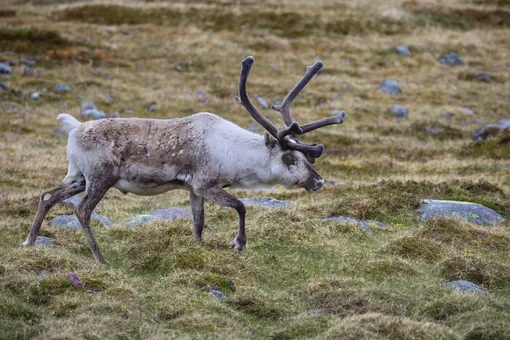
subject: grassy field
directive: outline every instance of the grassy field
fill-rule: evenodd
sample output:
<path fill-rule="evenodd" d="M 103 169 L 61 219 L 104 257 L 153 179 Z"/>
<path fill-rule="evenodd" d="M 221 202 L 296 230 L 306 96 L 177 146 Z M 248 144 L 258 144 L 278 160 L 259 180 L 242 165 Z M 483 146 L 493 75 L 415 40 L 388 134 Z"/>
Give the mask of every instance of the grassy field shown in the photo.
<path fill-rule="evenodd" d="M 472 143 L 471 136 L 480 125 L 510 117 L 510 4 L 509 0 L 309 1 L 272 0 L 114 1 L 3 0 L 0 12 L 0 61 L 15 61 L 12 74 L 0 76 L 1 81 L 16 91 L 0 91 L 0 339 L 91 339 L 240 338 L 291 339 L 510 339 L 510 142 L 502 137 Z M 185 220 L 128 228 L 122 222 L 130 216 L 172 206 L 188 208 L 188 194 L 176 191 L 153 197 L 126 196 L 112 188 L 100 205 L 100 213 L 115 222 L 108 229 L 95 225 L 96 236 L 112 266 L 95 264 L 82 232 L 55 228 L 44 223 L 40 234 L 56 239 L 53 249 L 24 249 L 20 247 L 33 220 L 40 193 L 58 184 L 66 174 L 66 138 L 56 133 L 58 113 L 67 112 L 77 117 L 83 101 L 92 101 L 104 112 L 118 111 L 122 117 L 174 118 L 202 111 L 213 112 L 244 127 L 256 124 L 235 100 L 241 60 L 249 54 L 257 59 L 249 81 L 249 92 L 272 102 L 282 99 L 313 61 L 321 58 L 326 66 L 299 96 L 293 107 L 294 118 L 301 123 L 329 116 L 333 110 L 345 110 L 349 116 L 343 125 L 321 129 L 307 139 L 325 144 L 326 152 L 314 168 L 331 184 L 314 194 L 277 188 L 269 192 L 235 191 L 237 197 L 268 196 L 292 202 L 288 208 L 269 210 L 250 206 L 247 215 L 248 249 L 240 256 L 227 246 L 236 231 L 236 213 L 207 203 L 205 220 L 213 229 L 205 231 L 203 245 L 194 244 L 191 222 Z M 507 218 L 499 227 L 484 228 L 446 218 L 422 223 L 416 210 L 422 198 L 472 201 L 492 208 Z M 379 220 L 391 227 L 368 236 L 357 227 L 330 222 L 300 223 L 308 219 L 340 215 Z M 467 279 L 487 289 L 487 294 L 464 294 L 443 286 L 445 281 Z M 392 97 L 377 89 L 383 79 L 395 79 L 402 87 L 402 95 Z M 447 52 L 457 52 L 465 63 L 455 68 L 439 64 L 436 59 Z M 407 106 L 410 117 L 397 120 L 387 108 L 395 104 Z M 35 73 L 25 72 L 21 57 L 37 60 Z M 57 204 L 46 218 L 72 213 L 71 209 Z M 393 48 L 404 43 L 410 47 L 413 56 L 398 55 Z M 86 286 L 73 286 L 65 276 L 73 272 Z M 216 287 L 228 296 L 221 301 L 207 292 Z M 279 113 L 264 109 L 263 113 L 280 125 Z M 491 75 L 493 83 L 473 81 L 478 74 Z M 71 86 L 69 94 L 53 91 L 56 84 Z M 32 92 L 41 92 L 41 100 L 29 99 Z M 476 115 L 463 114 L 462 108 L 471 109 Z M 451 119 L 442 116 L 446 111 L 455 114 Z M 146 110 L 153 103 L 158 111 Z"/>

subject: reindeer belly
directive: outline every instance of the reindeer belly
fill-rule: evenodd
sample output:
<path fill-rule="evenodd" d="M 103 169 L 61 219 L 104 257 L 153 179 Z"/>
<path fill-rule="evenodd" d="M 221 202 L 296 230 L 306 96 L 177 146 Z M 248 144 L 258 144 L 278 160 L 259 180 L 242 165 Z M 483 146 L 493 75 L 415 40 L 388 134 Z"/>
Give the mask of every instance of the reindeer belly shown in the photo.
<path fill-rule="evenodd" d="M 132 193 L 137 195 L 146 196 L 151 196 L 160 194 L 171 190 L 180 189 L 186 189 L 186 186 L 183 185 L 182 181 L 174 180 L 166 183 L 160 184 L 149 185 L 145 183 L 141 184 L 142 183 L 131 182 L 127 180 L 123 179 L 119 179 L 113 187 L 117 188 L 124 193 Z"/>

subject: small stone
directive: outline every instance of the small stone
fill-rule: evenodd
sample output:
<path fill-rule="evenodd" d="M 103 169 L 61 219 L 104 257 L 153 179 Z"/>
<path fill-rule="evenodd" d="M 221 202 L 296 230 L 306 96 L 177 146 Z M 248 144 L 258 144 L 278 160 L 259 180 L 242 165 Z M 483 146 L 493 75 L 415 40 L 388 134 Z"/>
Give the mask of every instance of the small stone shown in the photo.
<path fill-rule="evenodd" d="M 213 296 L 220 300 L 227 298 L 227 295 L 219 290 L 215 289 L 211 289 L 213 290 L 209 290 L 208 294 Z"/>
<path fill-rule="evenodd" d="M 0 88 L 4 90 L 8 90 L 8 87 L 5 83 L 1 82 L 0 83 Z"/>
<path fill-rule="evenodd" d="M 438 57 L 438 62 L 445 65 L 452 66 L 456 66 L 464 64 L 460 57 L 457 53 L 452 52 L 444 55 L 439 58 Z"/>
<path fill-rule="evenodd" d="M 476 81 L 488 83 L 492 83 L 495 81 L 488 75 L 478 75 L 473 79 Z"/>
<path fill-rule="evenodd" d="M 0 63 L 0 74 L 11 74 L 12 72 L 11 65 L 13 65 L 13 63 L 8 61 L 6 62 Z"/>
<path fill-rule="evenodd" d="M 454 117 L 455 115 L 454 114 L 450 112 L 445 112 L 447 113 L 443 113 L 442 116 L 443 117 L 449 119 L 455 118 Z"/>
<path fill-rule="evenodd" d="M 59 92 L 66 93 L 71 91 L 71 88 L 68 86 L 64 84 L 59 84 L 55 86 L 54 90 L 55 92 Z"/>
<path fill-rule="evenodd" d="M 34 60 L 27 59 L 23 58 L 21 58 L 20 62 L 26 65 L 30 66 L 34 66 L 36 65 L 36 61 Z"/>
<path fill-rule="evenodd" d="M 30 97 L 33 100 L 38 100 L 42 97 L 41 96 L 38 92 L 35 92 L 31 94 Z"/>
<path fill-rule="evenodd" d="M 439 128 L 437 128 L 427 127 L 425 130 L 426 133 L 436 135 L 436 134 L 440 134 L 443 130 Z"/>
<path fill-rule="evenodd" d="M 106 95 L 105 97 L 106 101 L 111 102 L 109 103 L 113 103 L 115 102 L 115 98 L 114 97 L 110 95 Z"/>
<path fill-rule="evenodd" d="M 241 198 L 240 200 L 247 206 L 258 206 L 264 208 L 282 208 L 287 207 L 289 203 L 285 201 L 281 201 L 273 198 L 263 197 L 252 197 L 250 198 Z"/>
<path fill-rule="evenodd" d="M 58 216 L 53 219 L 49 223 L 57 227 L 69 229 L 80 229 L 81 225 L 75 215 L 64 215 L 62 216 Z M 111 221 L 105 217 L 96 214 L 92 214 L 91 220 L 99 222 L 103 227 L 108 227 L 112 225 Z"/>
<path fill-rule="evenodd" d="M 36 240 L 35 241 L 35 247 L 38 248 L 53 248 L 53 245 L 54 239 L 49 237 L 41 236 L 37 236 Z"/>
<path fill-rule="evenodd" d="M 107 114 L 105 112 L 98 110 L 92 102 L 85 102 L 81 105 L 80 114 L 80 115 L 84 116 L 89 117 L 95 120 L 98 119 L 102 119 L 107 118 Z"/>
<path fill-rule="evenodd" d="M 50 273 L 48 271 L 44 270 L 42 271 L 38 274 L 38 279 L 41 280 L 50 276 Z"/>
<path fill-rule="evenodd" d="M 282 104 L 282 100 L 278 99 L 274 99 L 272 102 L 273 105 L 280 105 Z"/>
<path fill-rule="evenodd" d="M 47 88 L 43 88 L 42 87 L 41 92 L 45 93 L 49 91 L 48 90 Z"/>
<path fill-rule="evenodd" d="M 269 109 L 269 106 L 265 99 L 260 96 L 256 96 L 255 98 L 256 100 L 262 108 L 262 109 L 266 110 Z"/>
<path fill-rule="evenodd" d="M 116 111 L 115 111 L 111 113 L 110 114 L 108 117 L 109 118 L 120 118 L 120 116 L 118 112 Z"/>
<path fill-rule="evenodd" d="M 445 286 L 449 287 L 461 292 L 472 293 L 487 293 L 486 291 L 477 285 L 469 281 L 463 280 L 458 280 L 454 281 L 445 283 Z"/>
<path fill-rule="evenodd" d="M 459 108 L 460 111 L 465 114 L 468 115 L 474 116 L 476 114 L 473 111 L 467 108 Z"/>
<path fill-rule="evenodd" d="M 157 112 L 158 110 L 158 106 L 157 108 L 156 104 L 150 104 L 147 108 L 148 111 L 151 112 Z"/>
<path fill-rule="evenodd" d="M 491 209 L 476 203 L 457 201 L 423 199 L 419 208 L 419 213 L 420 211 L 422 221 L 426 221 L 433 218 L 446 217 L 455 217 L 474 224 L 489 226 L 493 226 L 503 221 L 503 217 L 498 213 Z"/>
<path fill-rule="evenodd" d="M 488 124 L 476 130 L 472 138 L 474 142 L 477 141 L 484 140 L 490 137 L 496 136 L 506 131 L 510 134 L 510 119 L 506 119 L 508 120 L 503 120 L 493 123 Z"/>
<path fill-rule="evenodd" d="M 385 80 L 379 84 L 379 89 L 389 94 L 401 94 L 401 88 L 398 82 L 394 80 Z"/>
<path fill-rule="evenodd" d="M 130 114 L 134 113 L 134 110 L 130 109 L 124 109 L 124 111 L 123 112 L 127 114 Z"/>
<path fill-rule="evenodd" d="M 34 67 L 25 67 L 23 71 L 23 76 L 33 76 L 37 73 L 37 69 Z"/>
<path fill-rule="evenodd" d="M 405 106 L 401 105 L 392 105 L 390 108 L 396 118 L 404 118 L 408 116 L 408 110 Z"/>
<path fill-rule="evenodd" d="M 395 50 L 398 54 L 406 56 L 411 56 L 412 54 L 408 46 L 404 45 L 400 45 L 396 47 Z"/>
<path fill-rule="evenodd" d="M 154 216 L 167 221 L 172 221 L 176 219 L 191 219 L 194 217 L 188 211 L 182 208 L 176 207 L 170 207 L 172 208 L 161 209 L 150 213 L 151 216 Z"/>

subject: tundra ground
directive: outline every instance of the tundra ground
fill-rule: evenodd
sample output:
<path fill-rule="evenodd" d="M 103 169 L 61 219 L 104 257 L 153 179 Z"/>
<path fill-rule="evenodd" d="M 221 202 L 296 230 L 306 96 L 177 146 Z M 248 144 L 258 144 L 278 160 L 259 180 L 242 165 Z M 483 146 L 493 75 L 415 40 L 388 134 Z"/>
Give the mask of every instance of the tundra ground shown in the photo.
<path fill-rule="evenodd" d="M 176 2 L 154 1 L 4 1 L 0 13 L 0 59 L 18 62 L 11 75 L 1 76 L 0 81 L 23 93 L 0 90 L 0 339 L 210 338 L 473 339 L 508 339 L 510 335 L 510 144 L 506 135 L 482 142 L 471 142 L 472 132 L 482 124 L 510 117 L 510 4 L 509 0 L 387 1 L 200 0 Z M 248 249 L 240 256 L 226 246 L 236 232 L 236 213 L 207 203 L 204 244 L 194 244 L 191 222 L 155 223 L 136 228 L 122 226 L 127 217 L 171 206 L 189 207 L 185 192 L 172 192 L 150 198 L 124 195 L 112 188 L 101 204 L 101 214 L 113 220 L 112 228 L 95 227 L 96 236 L 112 266 L 95 265 L 82 232 L 43 225 L 41 235 L 56 239 L 53 249 L 20 249 L 35 214 L 39 193 L 58 184 L 66 173 L 65 137 L 55 133 L 57 113 L 67 112 L 76 116 L 83 101 L 92 101 L 104 112 L 118 111 L 122 117 L 176 118 L 202 111 L 213 112 L 244 127 L 256 124 L 235 100 L 241 60 L 249 54 L 257 59 L 248 83 L 251 96 L 260 95 L 270 103 L 282 99 L 313 61 L 323 59 L 325 67 L 300 95 L 291 109 L 297 121 L 303 123 L 330 115 L 333 110 L 345 110 L 349 116 L 343 125 L 321 129 L 306 139 L 325 144 L 326 152 L 315 167 L 330 184 L 315 194 L 279 188 L 269 192 L 237 191 L 236 196 L 270 196 L 293 203 L 286 209 L 247 208 Z M 422 197 L 477 202 L 500 212 L 507 220 L 498 227 L 486 228 L 446 219 L 422 223 L 416 210 Z M 326 222 L 300 223 L 310 218 L 340 215 L 379 220 L 391 227 L 368 236 L 356 227 Z M 466 294 L 453 291 L 442 284 L 464 278 L 482 286 L 489 294 Z M 402 87 L 402 95 L 392 97 L 376 89 L 383 79 L 395 79 Z M 458 52 L 465 64 L 453 68 L 438 63 L 436 59 L 447 52 Z M 407 119 L 396 119 L 387 108 L 395 103 L 409 108 Z M 21 57 L 37 60 L 35 73 L 24 72 Z M 395 54 L 394 47 L 403 44 L 410 46 L 412 57 Z M 73 286 L 64 276 L 74 272 L 86 286 Z M 73 212 L 58 204 L 46 218 Z M 207 293 L 213 287 L 228 295 L 223 301 Z M 73 90 L 67 94 L 53 91 L 56 84 L 66 84 Z M 473 81 L 480 73 L 492 76 L 493 83 Z M 272 120 L 282 124 L 277 112 L 262 110 Z M 41 100 L 29 99 L 32 92 L 41 92 Z M 153 113 L 146 108 L 153 103 L 159 109 Z M 462 112 L 461 107 L 474 111 L 474 116 Z M 446 111 L 454 114 L 453 119 L 441 116 Z"/>

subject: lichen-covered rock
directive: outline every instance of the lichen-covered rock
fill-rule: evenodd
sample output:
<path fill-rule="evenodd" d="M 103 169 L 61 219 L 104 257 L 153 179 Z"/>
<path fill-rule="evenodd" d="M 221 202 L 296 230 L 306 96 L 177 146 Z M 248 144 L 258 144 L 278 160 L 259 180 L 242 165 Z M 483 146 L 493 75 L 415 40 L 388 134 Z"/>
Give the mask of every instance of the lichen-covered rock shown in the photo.
<path fill-rule="evenodd" d="M 78 229 L 82 227 L 76 216 L 74 215 L 66 215 L 58 216 L 53 219 L 49 223 L 57 227 L 71 229 Z M 111 226 L 112 222 L 107 218 L 103 216 L 92 213 L 91 220 L 99 222 L 102 226 L 107 227 Z"/>
<path fill-rule="evenodd" d="M 409 112 L 407 108 L 405 106 L 401 105 L 392 105 L 390 108 L 390 110 L 394 115 L 397 118 L 404 118 L 408 116 Z"/>
<path fill-rule="evenodd" d="M 257 206 L 265 208 L 282 208 L 287 207 L 289 203 L 285 201 L 281 201 L 273 198 L 263 197 L 252 197 L 250 198 L 241 198 L 240 200 L 247 206 Z"/>
<path fill-rule="evenodd" d="M 168 221 L 172 221 L 176 219 L 191 219 L 193 218 L 191 213 L 186 210 L 182 208 L 176 207 L 169 207 L 171 208 L 162 209 L 152 212 L 148 215 L 159 217 L 158 218 Z"/>
<path fill-rule="evenodd" d="M 208 294 L 213 296 L 220 300 L 227 298 L 227 295 L 219 290 L 215 289 L 213 289 L 209 291 Z"/>
<path fill-rule="evenodd" d="M 64 84 L 59 84 L 55 86 L 54 90 L 55 92 L 59 92 L 64 93 L 71 92 L 71 88 L 68 86 Z"/>
<path fill-rule="evenodd" d="M 408 46 L 404 45 L 400 45 L 396 47 L 395 50 L 398 54 L 406 56 L 411 56 L 412 54 Z"/>
<path fill-rule="evenodd" d="M 53 238 L 42 236 L 37 236 L 36 240 L 35 241 L 35 247 L 38 248 L 53 248 L 53 242 L 54 242 Z"/>
<path fill-rule="evenodd" d="M 462 65 L 463 63 L 462 59 L 460 57 L 457 53 L 452 52 L 444 55 L 439 58 L 438 57 L 438 62 L 445 65 L 451 66 L 455 66 Z"/>
<path fill-rule="evenodd" d="M 433 218 L 448 217 L 455 217 L 474 224 L 492 226 L 497 224 L 503 221 L 503 217 L 498 213 L 491 209 L 476 203 L 456 201 L 439 200 L 423 199 L 419 209 L 422 221 L 426 221 Z"/>
<path fill-rule="evenodd" d="M 477 285 L 469 281 L 463 280 L 458 280 L 454 281 L 445 283 L 445 286 L 452 288 L 458 291 L 469 293 L 486 293 L 486 291 Z"/>
<path fill-rule="evenodd" d="M 493 123 L 488 124 L 476 130 L 472 137 L 473 141 L 477 141 L 484 140 L 490 137 L 496 136 L 507 131 L 510 135 L 510 119 L 506 119 L 508 120 L 503 120 Z"/>
<path fill-rule="evenodd" d="M 182 208 L 176 207 L 169 207 L 171 208 L 162 209 L 154 211 L 148 214 L 142 214 L 130 217 L 123 224 L 129 227 L 135 227 L 156 221 L 173 221 L 177 219 L 193 219 L 192 214 L 186 210 Z"/>
<path fill-rule="evenodd" d="M 398 82 L 394 80 L 387 80 L 389 79 L 382 81 L 379 85 L 379 89 L 389 94 L 401 94 L 401 88 Z"/>

